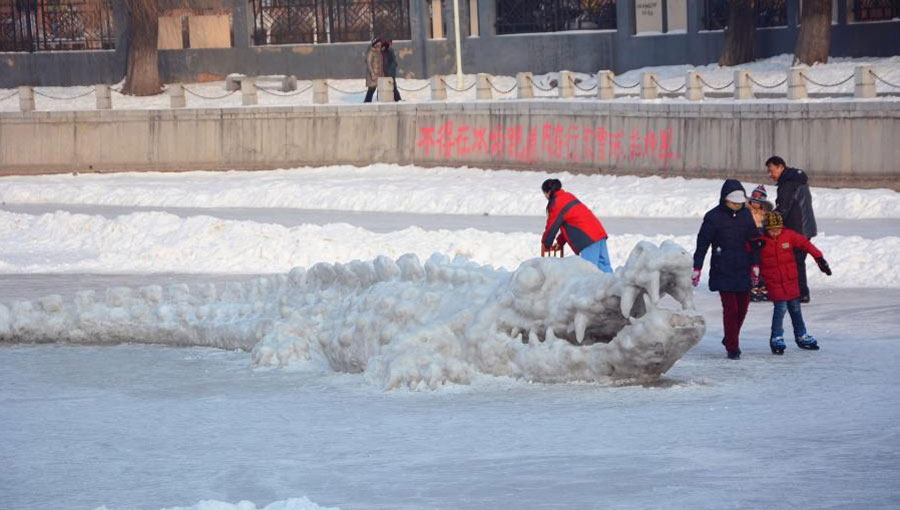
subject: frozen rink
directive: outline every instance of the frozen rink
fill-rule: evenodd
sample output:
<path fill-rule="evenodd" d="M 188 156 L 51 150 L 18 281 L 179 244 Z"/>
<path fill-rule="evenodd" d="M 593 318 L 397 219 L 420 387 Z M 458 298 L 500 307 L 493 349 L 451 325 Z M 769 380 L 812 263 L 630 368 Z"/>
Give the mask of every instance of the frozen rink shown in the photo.
<path fill-rule="evenodd" d="M 269 510 L 473 508 L 898 508 L 900 469 L 900 372 L 900 281 L 895 264 L 898 224 L 895 204 L 877 214 L 863 204 L 839 216 L 840 191 L 814 192 L 817 210 L 822 197 L 822 247 L 836 272 L 833 282 L 814 274 L 811 303 L 803 308 L 807 325 L 823 346 L 820 352 L 799 351 L 791 342 L 784 357 L 771 356 L 767 343 L 771 303 L 753 303 L 742 336 L 743 359 L 735 363 L 724 358 L 720 304 L 704 283 L 695 293 L 696 306 L 707 319 L 707 335 L 659 381 L 650 385 L 546 384 L 486 376 L 434 391 L 382 390 L 358 375 L 284 368 L 253 368 L 250 352 L 159 346 L 0 345 L 0 463 L 0 508 L 13 510 L 60 509 L 154 510 L 184 507 L 199 510 Z M 282 271 L 314 245 L 320 259 L 369 258 L 369 251 L 421 251 L 438 239 L 489 264 L 513 266 L 530 256 L 543 222 L 538 187 L 543 174 L 505 172 L 496 183 L 474 172 L 484 204 L 502 203 L 518 189 L 534 191 L 505 206 L 513 216 L 452 215 L 471 200 L 464 186 L 446 189 L 447 203 L 390 200 L 391 178 L 365 175 L 347 194 L 355 212 L 339 211 L 339 184 L 301 212 L 277 203 L 250 212 L 238 193 L 203 210 L 173 210 L 170 203 L 135 203 L 144 196 L 162 199 L 178 187 L 178 175 L 150 185 L 128 176 L 103 176 L 90 186 L 94 204 L 61 178 L 0 178 L 0 238 L 0 303 L 55 294 L 71 300 L 76 291 L 126 285 L 247 281 L 259 274 Z M 657 219 L 633 219 L 635 208 L 662 194 L 683 201 L 686 194 L 665 192 L 671 183 L 656 179 L 609 182 L 580 177 L 567 187 L 589 203 L 593 193 L 614 193 L 619 199 L 601 217 L 623 246 L 611 249 L 615 266 L 638 240 L 673 238 L 690 251 L 699 220 L 691 204 L 675 203 Z M 690 199 L 709 209 L 718 195 L 715 182 L 676 180 Z M 148 262 L 153 271 L 137 268 L 128 235 L 170 248 Z M 243 243 L 248 236 L 258 251 L 286 254 L 255 266 Z M 894 191 L 846 192 L 882 204 L 899 203 Z M 438 190 L 454 177 L 438 173 L 418 177 L 424 189 Z M 190 196 L 200 196 L 202 174 L 191 174 L 180 183 Z M 380 183 L 384 207 L 369 207 L 364 190 Z M 241 262 L 227 267 L 209 262 L 212 254 Z M 189 250 L 182 240 L 192 235 L 200 241 Z M 141 185 L 157 192 L 133 193 Z M 182 207 L 205 207 L 198 201 Z"/>

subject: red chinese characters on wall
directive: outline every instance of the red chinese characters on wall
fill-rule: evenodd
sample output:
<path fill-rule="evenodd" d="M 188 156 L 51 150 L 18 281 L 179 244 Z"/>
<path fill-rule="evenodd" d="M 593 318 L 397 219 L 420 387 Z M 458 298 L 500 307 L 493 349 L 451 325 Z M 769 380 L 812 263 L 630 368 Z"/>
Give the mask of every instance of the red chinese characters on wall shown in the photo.
<path fill-rule="evenodd" d="M 525 127 L 521 125 L 482 127 L 447 122 L 439 125 L 420 128 L 416 146 L 426 154 L 448 159 L 476 154 L 488 155 L 494 158 L 525 162 L 535 162 L 541 160 L 578 163 L 585 162 L 600 162 L 608 159 L 629 164 L 640 162 L 651 162 L 665 166 L 671 161 L 681 158 L 673 149 L 673 129 L 668 127 L 658 130 L 621 130 L 611 131 L 601 126 L 591 127 L 545 123 L 540 127 Z"/>

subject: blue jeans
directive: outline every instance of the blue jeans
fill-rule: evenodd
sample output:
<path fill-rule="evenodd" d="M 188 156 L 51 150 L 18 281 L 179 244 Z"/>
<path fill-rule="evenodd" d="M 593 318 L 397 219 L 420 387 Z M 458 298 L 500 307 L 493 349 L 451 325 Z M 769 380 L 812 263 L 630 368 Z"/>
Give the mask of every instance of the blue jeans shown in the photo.
<path fill-rule="evenodd" d="M 795 338 L 801 337 L 807 333 L 801 311 L 801 306 L 799 297 L 789 301 L 778 301 L 774 302 L 774 311 L 772 320 L 771 333 L 772 337 L 782 337 L 784 333 L 783 325 L 783 321 L 786 311 L 790 314 L 792 324 Z"/>
<path fill-rule="evenodd" d="M 606 273 L 613 273 L 607 247 L 606 239 L 602 239 L 583 249 L 579 254 L 580 257 L 594 264 L 602 271 Z"/>

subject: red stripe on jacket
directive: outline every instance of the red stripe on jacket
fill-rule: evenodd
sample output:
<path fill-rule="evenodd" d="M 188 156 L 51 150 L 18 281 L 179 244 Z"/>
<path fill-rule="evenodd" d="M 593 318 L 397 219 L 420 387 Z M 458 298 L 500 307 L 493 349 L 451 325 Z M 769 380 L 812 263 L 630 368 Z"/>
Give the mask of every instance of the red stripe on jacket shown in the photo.
<path fill-rule="evenodd" d="M 794 253 L 795 249 L 807 252 L 814 258 L 823 257 L 822 252 L 818 249 L 804 236 L 792 230 L 784 228 L 778 237 L 765 236 L 761 238 L 766 242 L 760 251 L 760 273 L 771 301 L 788 301 L 799 297 L 798 272 Z"/>
<path fill-rule="evenodd" d="M 576 254 L 580 253 L 583 249 L 598 241 L 607 238 L 607 233 L 602 224 L 587 206 L 579 202 L 575 196 L 564 190 L 557 190 L 550 201 L 547 221 L 542 238 L 542 244 L 548 248 L 553 244 L 554 237 L 559 233 L 560 239 L 567 242 Z"/>

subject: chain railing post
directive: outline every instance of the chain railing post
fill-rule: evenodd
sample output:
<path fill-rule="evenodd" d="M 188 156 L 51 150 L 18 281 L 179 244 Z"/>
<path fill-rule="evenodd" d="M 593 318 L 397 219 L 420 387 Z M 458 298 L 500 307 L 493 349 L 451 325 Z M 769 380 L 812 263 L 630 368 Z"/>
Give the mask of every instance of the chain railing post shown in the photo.
<path fill-rule="evenodd" d="M 641 93 L 640 97 L 645 100 L 658 98 L 658 91 L 656 83 L 656 75 L 653 73 L 646 72 L 641 75 Z"/>
<path fill-rule="evenodd" d="M 182 108 L 186 107 L 186 100 L 184 86 L 180 83 L 169 84 L 168 89 L 170 100 L 170 108 Z"/>
<path fill-rule="evenodd" d="M 329 97 L 328 88 L 326 80 L 320 79 L 318 80 L 313 80 L 312 84 L 313 88 L 313 104 L 327 104 L 329 101 Z"/>
<path fill-rule="evenodd" d="M 394 102 L 393 88 L 394 84 L 394 79 L 390 77 L 380 77 L 377 79 L 376 90 L 378 102 Z"/>
<path fill-rule="evenodd" d="M 568 71 L 562 71 L 559 73 L 558 86 L 558 97 L 567 99 L 575 97 L 574 90 L 574 76 L 572 72 Z"/>
<path fill-rule="evenodd" d="M 112 104 L 109 85 L 103 84 L 96 84 L 95 88 L 96 108 L 99 110 L 112 108 Z"/>
<path fill-rule="evenodd" d="M 532 83 L 533 73 L 529 72 L 520 72 L 516 74 L 517 96 L 518 99 L 529 99 L 534 98 L 534 92 Z"/>
<path fill-rule="evenodd" d="M 615 91 L 613 85 L 614 72 L 607 70 L 599 70 L 596 77 L 597 83 L 597 98 L 603 100 L 610 100 L 615 99 Z"/>
<path fill-rule="evenodd" d="M 239 73 L 231 73 L 226 76 L 225 83 L 225 87 L 226 91 L 235 91 L 241 89 L 241 80 L 246 76 Z"/>
<path fill-rule="evenodd" d="M 35 105 L 34 92 L 32 86 L 18 86 L 19 94 L 19 101 L 20 111 L 25 112 L 35 111 Z"/>
<path fill-rule="evenodd" d="M 493 97 L 490 81 L 491 75 L 484 73 L 477 73 L 476 90 L 476 100 L 491 100 Z"/>
<path fill-rule="evenodd" d="M 875 98 L 877 94 L 876 89 L 875 79 L 872 73 L 870 65 L 861 65 L 855 67 L 854 76 L 854 98 Z"/>
<path fill-rule="evenodd" d="M 242 101 L 242 105 L 248 106 L 258 105 L 258 99 L 256 81 L 252 78 L 244 78 L 241 83 Z"/>
<path fill-rule="evenodd" d="M 733 81 L 734 79 L 734 99 L 745 100 L 753 98 L 753 94 L 750 71 L 743 69 L 734 70 Z"/>
<path fill-rule="evenodd" d="M 445 101 L 447 98 L 447 94 L 446 85 L 442 76 L 437 75 L 430 78 L 430 84 L 431 100 L 436 101 Z"/>
<path fill-rule="evenodd" d="M 692 71 L 688 71 L 685 78 L 686 81 L 685 98 L 691 101 L 700 101 L 704 99 L 704 92 L 699 73 Z"/>
<path fill-rule="evenodd" d="M 281 92 L 288 92 L 296 90 L 297 86 L 297 80 L 296 76 L 292 75 L 287 75 L 282 78 L 281 85 Z"/>
<path fill-rule="evenodd" d="M 794 100 L 805 99 L 808 97 L 807 90 L 806 81 L 803 75 L 803 68 L 799 67 L 791 67 L 788 73 L 787 80 L 788 89 L 787 90 L 787 98 Z"/>

